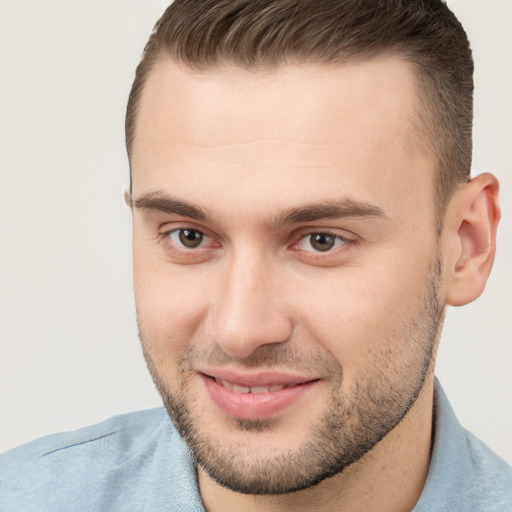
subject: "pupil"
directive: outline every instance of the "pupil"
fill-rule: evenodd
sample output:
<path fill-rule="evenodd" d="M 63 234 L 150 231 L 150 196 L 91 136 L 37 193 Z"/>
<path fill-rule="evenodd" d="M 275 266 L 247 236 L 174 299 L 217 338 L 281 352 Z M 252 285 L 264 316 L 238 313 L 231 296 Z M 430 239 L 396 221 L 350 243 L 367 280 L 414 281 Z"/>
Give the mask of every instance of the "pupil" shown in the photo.
<path fill-rule="evenodd" d="M 185 230 L 180 230 L 179 235 L 180 242 L 187 248 L 193 248 L 198 247 L 201 243 L 203 239 L 203 234 L 197 231 L 193 230 L 183 229 Z"/>
<path fill-rule="evenodd" d="M 312 235 L 310 240 L 311 244 L 316 250 L 321 251 L 326 251 L 330 249 L 334 246 L 335 240 L 331 235 L 319 233 Z"/>

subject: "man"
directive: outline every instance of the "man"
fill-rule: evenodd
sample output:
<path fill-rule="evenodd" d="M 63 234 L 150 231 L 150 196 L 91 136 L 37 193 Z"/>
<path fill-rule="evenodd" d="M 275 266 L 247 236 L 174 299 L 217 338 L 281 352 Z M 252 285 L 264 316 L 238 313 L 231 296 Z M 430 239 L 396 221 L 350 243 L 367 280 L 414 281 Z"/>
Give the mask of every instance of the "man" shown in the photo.
<path fill-rule="evenodd" d="M 39 441 L 6 454 L 1 462 L 0 510 L 297 510 L 352 511 L 510 510 L 512 506 L 512 469 L 460 427 L 433 372 L 445 305 L 461 306 L 480 296 L 492 266 L 499 213 L 497 180 L 487 173 L 470 179 L 473 69 L 466 33 L 441 1 L 270 0 L 264 1 L 177 0 L 165 12 L 148 42 L 131 91 L 126 118 L 126 135 L 132 181 L 126 199 L 133 212 L 134 278 L 140 336 L 147 364 L 167 409 L 126 415 L 84 430 Z"/>

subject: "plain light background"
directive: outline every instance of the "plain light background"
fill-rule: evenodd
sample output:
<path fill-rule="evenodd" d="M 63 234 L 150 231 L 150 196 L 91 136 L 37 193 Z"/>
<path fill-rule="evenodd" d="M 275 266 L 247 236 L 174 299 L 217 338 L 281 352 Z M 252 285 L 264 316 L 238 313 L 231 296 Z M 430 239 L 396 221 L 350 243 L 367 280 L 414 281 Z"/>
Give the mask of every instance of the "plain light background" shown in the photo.
<path fill-rule="evenodd" d="M 128 167 L 124 147 L 124 109 L 136 65 L 151 28 L 167 2 L 144 0 L 100 0 L 84 2 L 65 0 L 0 0 L 0 451 L 49 433 L 78 428 L 120 413 L 161 405 L 143 361 L 137 335 L 131 277 L 130 214 L 123 202 L 123 192 L 128 184 Z M 512 264 L 512 0 L 455 0 L 448 2 L 467 29 L 473 47 L 476 67 L 474 174 L 490 170 L 501 180 L 503 216 L 495 268 L 483 297 L 469 306 L 449 310 L 439 356 L 438 374 L 462 423 L 512 463 Z"/>

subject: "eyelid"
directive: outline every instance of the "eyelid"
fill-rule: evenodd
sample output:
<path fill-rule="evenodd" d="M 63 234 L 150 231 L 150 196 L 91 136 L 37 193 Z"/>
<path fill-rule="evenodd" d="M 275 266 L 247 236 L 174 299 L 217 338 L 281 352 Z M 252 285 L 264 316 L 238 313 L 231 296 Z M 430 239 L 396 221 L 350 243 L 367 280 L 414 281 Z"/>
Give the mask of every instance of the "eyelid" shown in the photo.
<path fill-rule="evenodd" d="M 294 244 L 305 238 L 314 234 L 323 234 L 327 235 L 350 242 L 356 242 L 359 238 L 354 234 L 345 230 L 338 230 L 334 228 L 310 227 L 302 228 L 297 231 L 294 237 Z"/>
<path fill-rule="evenodd" d="M 337 231 L 337 229 L 317 227 L 310 227 L 306 228 L 302 228 L 296 232 L 291 247 L 292 250 L 299 252 L 309 259 L 322 260 L 327 260 L 336 256 L 339 257 L 354 248 L 355 245 L 359 242 L 359 238 L 352 233 L 343 230 Z M 304 249 L 299 246 L 302 241 L 313 234 L 321 234 L 328 235 L 345 242 L 328 250 L 324 251 L 308 250 Z"/>
<path fill-rule="evenodd" d="M 317 252 L 322 253 L 331 252 L 344 243 L 349 242 L 346 238 L 339 235 L 323 232 L 321 233 L 312 233 L 302 237 L 298 243 L 300 245 L 304 243 L 310 243 L 308 244 L 313 247 L 312 239 L 315 235 L 322 235 L 331 238 L 333 241 L 333 246 L 328 248 L 324 251 L 319 250 L 315 250 L 314 247 L 312 248 L 312 252 Z M 306 248 L 302 248 L 303 250 L 308 251 Z"/>
<path fill-rule="evenodd" d="M 222 240 L 214 233 L 203 226 L 199 226 L 192 221 L 176 221 L 162 224 L 157 235 L 160 243 L 164 244 L 166 252 L 173 254 L 178 258 L 182 258 L 202 260 L 209 253 L 223 246 Z M 307 255 L 308 259 L 327 260 L 335 255 L 340 256 L 352 249 L 360 240 L 358 236 L 346 230 L 328 227 L 309 226 L 297 229 L 291 236 L 291 243 L 287 244 L 289 249 Z M 331 236 L 338 240 L 345 242 L 326 251 L 310 250 L 303 249 L 299 245 L 305 238 L 315 234 L 322 234 Z M 175 232 L 188 229 L 202 233 L 206 239 L 205 243 L 195 248 L 188 248 L 183 245 L 170 240 L 170 235 Z"/>
<path fill-rule="evenodd" d="M 198 225 L 192 221 L 176 221 L 172 222 L 167 222 L 161 225 L 158 229 L 158 237 L 164 237 L 168 235 L 173 232 L 181 230 L 191 230 L 199 232 L 208 237 L 213 238 L 211 232 L 203 226 Z"/>
<path fill-rule="evenodd" d="M 180 248 L 180 250 L 191 250 L 195 251 L 207 245 L 210 238 L 207 234 L 203 232 L 196 229 L 186 228 L 176 228 L 178 229 L 170 230 L 166 235 L 167 239 L 172 240 L 173 244 L 174 244 Z M 179 233 L 185 231 L 197 233 L 201 236 L 201 239 L 199 245 L 195 247 L 188 247 L 180 241 L 174 239 L 174 235 L 178 235 Z"/>
<path fill-rule="evenodd" d="M 160 227 L 158 234 L 158 240 L 163 246 L 166 253 L 180 261 L 187 263 L 196 263 L 203 259 L 211 251 L 221 246 L 221 244 L 216 236 L 202 226 L 197 226 L 194 222 L 182 221 L 177 221 L 164 224 Z M 190 248 L 171 240 L 171 234 L 183 230 L 189 230 L 201 233 L 206 238 L 206 243 L 194 248 Z"/>

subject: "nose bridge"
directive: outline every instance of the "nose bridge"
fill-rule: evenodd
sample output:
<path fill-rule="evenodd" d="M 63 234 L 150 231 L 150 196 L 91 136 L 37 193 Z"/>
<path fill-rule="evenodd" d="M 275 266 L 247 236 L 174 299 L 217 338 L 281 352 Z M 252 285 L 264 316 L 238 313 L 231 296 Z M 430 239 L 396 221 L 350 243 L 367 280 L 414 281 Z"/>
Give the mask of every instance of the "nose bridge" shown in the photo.
<path fill-rule="evenodd" d="M 239 358 L 248 357 L 258 346 L 274 343 L 281 343 L 289 340 L 293 327 L 292 320 L 287 312 L 283 294 L 279 284 L 282 277 L 271 257 L 253 248 L 236 249 L 229 260 L 218 301 L 214 308 L 213 333 L 214 340 L 226 353 Z"/>

